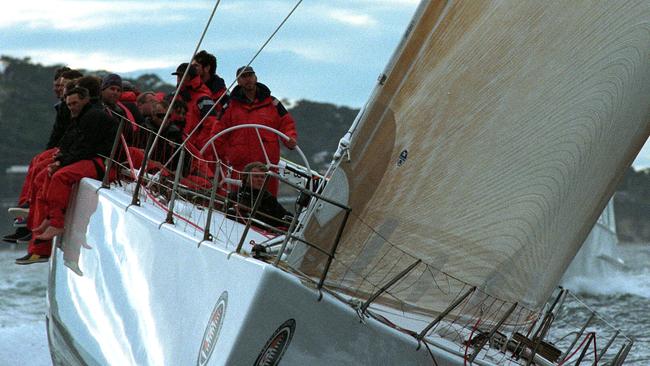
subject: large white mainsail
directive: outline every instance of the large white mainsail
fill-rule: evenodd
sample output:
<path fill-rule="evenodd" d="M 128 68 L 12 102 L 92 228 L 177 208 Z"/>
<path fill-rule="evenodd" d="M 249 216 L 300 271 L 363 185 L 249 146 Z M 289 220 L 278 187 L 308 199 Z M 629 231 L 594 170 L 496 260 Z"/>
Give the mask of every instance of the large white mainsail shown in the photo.
<path fill-rule="evenodd" d="M 527 2 L 505 0 L 488 2 L 426 1 L 421 4 L 415 20 L 376 89 L 352 137 L 349 161 L 344 158 L 323 194 L 348 205 L 352 210 L 327 278 L 329 284 L 357 294 L 371 294 L 417 259 L 423 260 L 384 301 L 439 312 L 469 284 L 496 298 L 538 309 L 549 296 L 611 196 L 619 179 L 649 135 L 650 121 L 650 1 L 589 2 Z M 303 231 L 304 239 L 322 248 L 331 248 L 344 213 L 321 203 Z M 301 263 L 301 271 L 317 276 L 323 269 L 326 256 L 313 249 L 291 259 Z"/>

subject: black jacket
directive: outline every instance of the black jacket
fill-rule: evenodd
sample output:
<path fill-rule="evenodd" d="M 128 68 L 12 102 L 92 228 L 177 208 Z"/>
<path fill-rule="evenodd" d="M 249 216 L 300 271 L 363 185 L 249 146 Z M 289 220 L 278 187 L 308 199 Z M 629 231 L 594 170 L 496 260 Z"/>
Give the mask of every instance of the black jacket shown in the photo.
<path fill-rule="evenodd" d="M 277 200 L 269 191 L 263 191 L 261 201 L 258 207 L 258 211 L 254 218 L 274 227 L 286 227 L 288 224 L 281 219 L 285 217 L 291 218 L 292 216 Z M 247 186 L 244 186 L 240 188 L 238 192 L 231 195 L 230 198 L 247 207 L 239 206 L 240 212 L 246 213 L 250 210 L 247 208 L 252 208 L 260 192 L 259 190 L 253 189 Z"/>
<path fill-rule="evenodd" d="M 51 149 L 59 146 L 62 138 L 65 134 L 71 124 L 71 117 L 70 112 L 67 106 L 64 102 L 61 101 L 55 105 L 56 115 L 55 121 L 47 144 L 45 149 Z"/>
<path fill-rule="evenodd" d="M 250 104 L 252 103 L 247 97 L 244 90 L 241 86 L 237 85 L 233 90 L 229 98 L 235 99 L 245 104 Z M 256 90 L 256 98 L 258 101 L 262 101 L 267 98 L 271 96 L 271 92 L 269 88 L 264 84 L 258 82 Z"/>
<path fill-rule="evenodd" d="M 174 121 L 170 120 L 165 128 L 161 131 L 160 135 L 161 139 L 159 139 L 153 151 L 150 156 L 150 159 L 163 163 L 167 163 L 168 159 L 172 156 L 178 147 L 183 141 L 183 132 L 184 121 Z M 149 131 L 158 132 L 159 126 L 155 125 L 149 118 L 146 118 L 144 124 L 145 129 L 142 129 L 142 136 L 141 140 L 145 142 L 142 146 L 138 146 L 144 149 L 150 134 L 153 134 Z M 191 154 L 186 154 L 183 167 L 183 176 L 188 174 L 191 166 L 190 162 L 191 158 Z M 180 154 L 176 154 L 168 168 L 174 170 L 178 161 Z"/>
<path fill-rule="evenodd" d="M 214 96 L 214 94 L 223 90 L 227 88 L 226 87 L 224 79 L 217 75 L 213 75 L 205 84 L 210 90 L 213 94 Z"/>
<path fill-rule="evenodd" d="M 91 159 L 100 155 L 109 156 L 117 130 L 117 122 L 102 109 L 101 105 L 94 103 L 88 103 L 82 110 L 78 117 L 72 119 L 72 124 L 66 133 L 62 140 L 59 153 L 56 158 L 61 164 L 61 166 L 65 166 L 81 160 Z"/>

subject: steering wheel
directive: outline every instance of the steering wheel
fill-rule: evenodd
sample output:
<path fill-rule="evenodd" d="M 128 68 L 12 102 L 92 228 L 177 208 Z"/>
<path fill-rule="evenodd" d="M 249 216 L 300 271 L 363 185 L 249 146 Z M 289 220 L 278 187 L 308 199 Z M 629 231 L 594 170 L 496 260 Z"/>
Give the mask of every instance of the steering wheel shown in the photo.
<path fill-rule="evenodd" d="M 206 149 L 207 150 L 209 146 L 213 144 L 215 140 L 229 132 L 245 128 L 254 128 L 258 134 L 259 138 L 259 134 L 258 130 L 261 129 L 269 131 L 275 134 L 284 140 L 288 142 L 291 138 L 285 134 L 271 127 L 259 124 L 240 124 L 242 125 L 233 126 L 223 130 L 210 138 L 200 150 L 202 155 Z M 298 145 L 296 143 L 295 150 L 297 151 L 306 167 L 308 172 L 312 171 L 310 167 L 309 163 L 306 157 Z M 311 189 L 311 179 L 308 179 L 306 188 Z M 262 143 L 262 148 L 266 156 L 266 151 Z M 267 163 L 271 163 L 269 162 L 267 156 Z M 215 150 L 215 155 L 217 155 Z"/>

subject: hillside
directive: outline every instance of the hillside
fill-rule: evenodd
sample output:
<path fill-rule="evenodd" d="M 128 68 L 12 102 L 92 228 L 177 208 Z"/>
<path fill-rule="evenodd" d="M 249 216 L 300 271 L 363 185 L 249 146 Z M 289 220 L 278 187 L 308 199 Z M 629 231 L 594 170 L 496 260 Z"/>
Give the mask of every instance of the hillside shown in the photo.
<path fill-rule="evenodd" d="M 49 135 L 54 118 L 54 112 L 52 107 L 55 102 L 52 90 L 52 76 L 57 66 L 44 66 L 32 63 L 29 59 L 18 59 L 2 56 L 0 60 L 0 127 L 3 132 L 0 136 L 0 167 L 4 168 L 15 164 L 27 164 L 33 155 L 43 149 Z M 358 110 L 346 107 L 304 100 L 299 100 L 289 110 L 297 121 L 300 145 L 313 167 L 320 169 L 326 166 L 337 146 L 338 142 L 354 119 Z M 622 240 L 650 242 L 650 170 L 636 172 L 630 168 L 617 189 L 615 200 L 615 212 L 619 234 Z M 171 91 L 173 87 L 162 82 L 157 75 L 147 74 L 134 79 L 128 79 L 141 90 Z M 298 161 L 296 154 L 291 156 L 292 160 Z M 106 72 L 92 72 L 100 75 Z"/>

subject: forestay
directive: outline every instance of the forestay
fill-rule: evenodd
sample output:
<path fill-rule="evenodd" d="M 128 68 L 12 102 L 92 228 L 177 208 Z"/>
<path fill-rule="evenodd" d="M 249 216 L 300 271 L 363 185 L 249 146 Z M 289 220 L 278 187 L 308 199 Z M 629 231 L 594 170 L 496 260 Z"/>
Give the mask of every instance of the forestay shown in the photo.
<path fill-rule="evenodd" d="M 326 282 L 353 292 L 370 294 L 418 258 L 428 266 L 403 281 L 398 301 L 435 313 L 448 305 L 435 292 L 458 294 L 461 288 L 448 281 L 442 286 L 430 268 L 460 279 L 495 297 L 537 309 L 550 294 L 611 196 L 617 183 L 646 140 L 650 130 L 650 1 L 584 2 L 504 1 L 424 1 L 372 97 L 352 137 L 349 162 L 344 159 L 323 193 L 353 208 Z M 320 205 L 302 233 L 307 241 L 329 249 L 344 213 Z M 306 274 L 318 274 L 326 257 L 311 249 L 304 256 L 292 258 Z"/>

